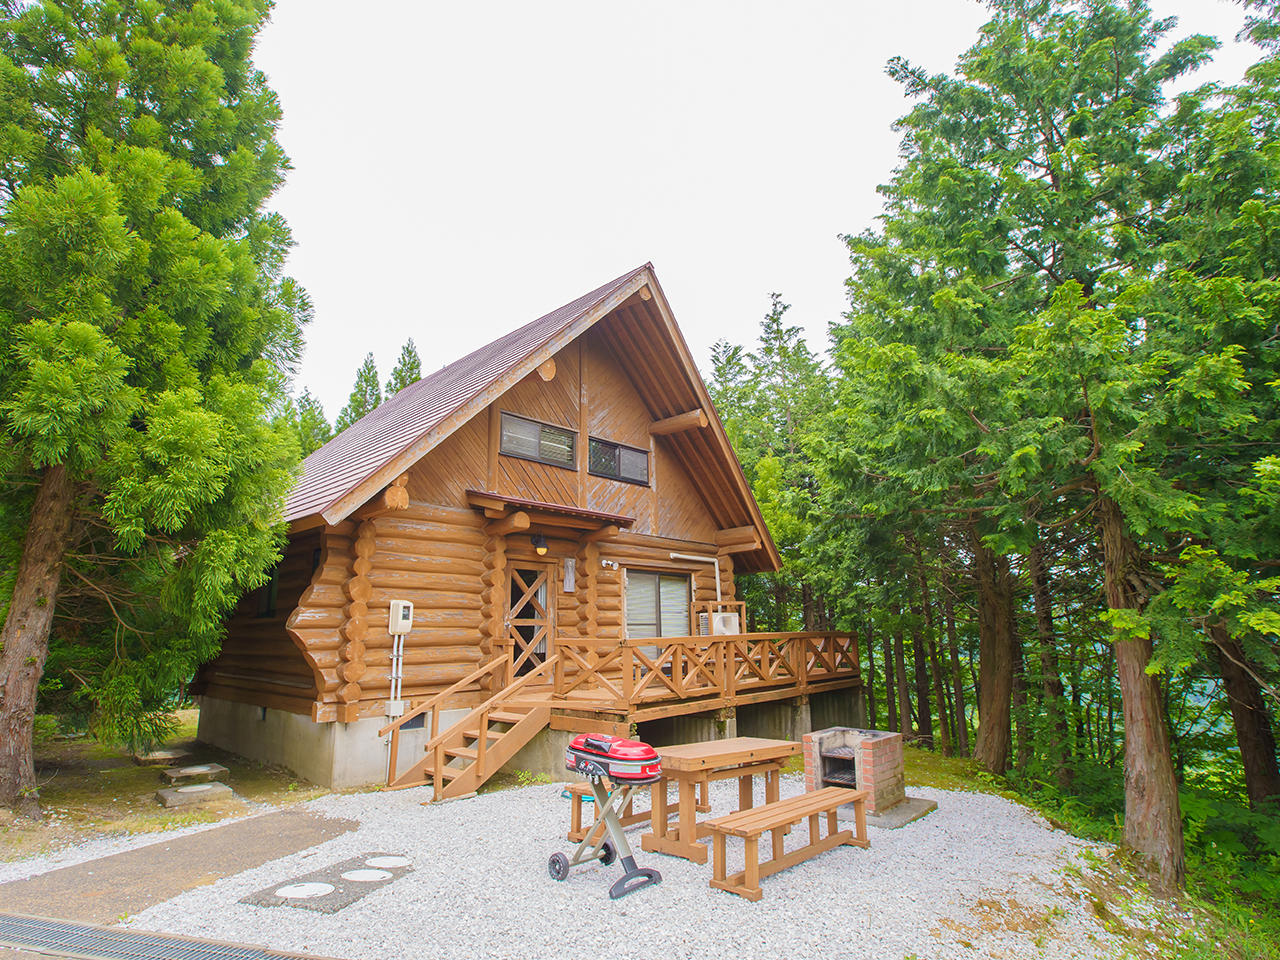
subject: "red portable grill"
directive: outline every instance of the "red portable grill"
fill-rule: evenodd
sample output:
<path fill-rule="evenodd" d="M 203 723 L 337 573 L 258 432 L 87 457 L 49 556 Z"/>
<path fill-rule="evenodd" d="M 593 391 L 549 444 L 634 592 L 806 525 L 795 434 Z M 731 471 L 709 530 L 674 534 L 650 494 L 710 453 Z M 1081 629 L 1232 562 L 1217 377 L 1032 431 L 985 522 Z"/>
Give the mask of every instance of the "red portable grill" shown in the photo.
<path fill-rule="evenodd" d="M 641 742 L 605 735 L 583 735 L 575 736 L 565 753 L 566 768 L 579 773 L 591 781 L 596 815 L 595 822 L 570 859 L 557 851 L 549 860 L 549 874 L 558 881 L 565 880 L 571 867 L 598 860 L 607 867 L 620 855 L 625 875 L 610 888 L 610 898 L 616 899 L 642 887 L 662 881 L 658 870 L 637 867 L 618 816 L 625 807 L 638 787 L 658 782 L 661 775 L 660 759 L 652 747 Z M 611 794 L 603 784 L 606 778 L 616 785 Z M 597 831 L 602 823 L 606 830 Z"/>

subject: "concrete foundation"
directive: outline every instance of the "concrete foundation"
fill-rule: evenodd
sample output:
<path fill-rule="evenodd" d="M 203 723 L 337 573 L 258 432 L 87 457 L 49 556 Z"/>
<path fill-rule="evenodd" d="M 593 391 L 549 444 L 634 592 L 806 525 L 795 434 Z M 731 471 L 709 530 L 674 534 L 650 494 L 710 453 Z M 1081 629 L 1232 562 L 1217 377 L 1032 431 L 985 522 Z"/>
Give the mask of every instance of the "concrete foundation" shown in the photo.
<path fill-rule="evenodd" d="M 556 782 L 581 780 L 580 776 L 566 769 L 565 752 L 570 742 L 577 734 L 570 731 L 553 730 L 548 727 L 539 732 L 504 765 L 503 769 L 508 772 L 527 771 L 532 774 L 545 776 Z"/>
<path fill-rule="evenodd" d="M 812 729 L 810 697 L 797 697 L 790 699 L 737 707 L 738 735 L 772 739 L 797 740 Z"/>
<path fill-rule="evenodd" d="M 316 723 L 308 716 L 205 697 L 201 701 L 197 739 L 242 757 L 285 768 L 300 778 L 337 790 L 386 782 L 390 737 L 379 738 L 376 733 L 387 721 L 379 717 L 348 723 Z M 398 766 L 402 772 L 418 761 L 431 734 L 428 723 L 425 727 L 400 731 Z M 441 713 L 441 727 L 446 728 L 469 713 L 465 710 L 454 710 Z"/>
<path fill-rule="evenodd" d="M 740 735 L 737 716 L 730 710 L 718 710 L 703 713 L 689 714 L 644 722 L 637 725 L 637 739 L 656 747 L 684 743 L 711 741 L 735 737 Z"/>
<path fill-rule="evenodd" d="M 201 699 L 198 740 L 242 757 L 285 768 L 300 778 L 337 790 L 386 782 L 390 739 L 376 736 L 386 719 L 372 718 L 349 723 L 316 723 L 306 716 L 207 697 Z M 860 688 L 788 699 L 639 723 L 637 738 L 656 747 L 745 736 L 798 740 L 811 730 L 834 726 L 861 726 L 865 721 L 864 699 Z M 564 752 L 574 733 L 544 729 L 503 766 L 506 771 L 525 771 L 560 781 L 577 779 L 564 768 Z M 403 772 L 420 759 L 432 733 L 428 726 L 400 731 L 398 769 Z M 442 711 L 442 730 L 466 716 L 467 710 Z"/>
<path fill-rule="evenodd" d="M 810 695 L 810 705 L 811 727 L 801 732 L 807 732 L 839 726 L 862 728 L 866 727 L 866 711 L 865 692 L 861 686 L 853 689 L 839 690 Z M 800 739 L 799 734 L 793 739 Z"/>

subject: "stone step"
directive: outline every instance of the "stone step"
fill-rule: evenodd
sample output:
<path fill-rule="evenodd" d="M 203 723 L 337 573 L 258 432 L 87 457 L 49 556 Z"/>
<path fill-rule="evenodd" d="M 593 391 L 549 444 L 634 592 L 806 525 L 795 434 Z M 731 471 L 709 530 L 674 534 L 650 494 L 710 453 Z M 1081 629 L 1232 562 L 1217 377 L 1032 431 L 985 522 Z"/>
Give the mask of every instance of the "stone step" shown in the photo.
<path fill-rule="evenodd" d="M 195 784 L 158 790 L 155 795 L 156 800 L 164 807 L 169 808 L 193 805 L 229 798 L 234 795 L 231 788 L 221 783 L 213 783 Z"/>
<path fill-rule="evenodd" d="M 133 759 L 134 763 L 143 766 L 170 766 L 186 764 L 192 757 L 192 752 L 178 748 L 156 750 L 143 754 L 134 754 Z"/>
<path fill-rule="evenodd" d="M 161 778 L 169 784 L 196 784 L 223 780 L 229 772 L 227 767 L 215 763 L 210 763 L 179 767 L 171 767 L 161 770 Z"/>

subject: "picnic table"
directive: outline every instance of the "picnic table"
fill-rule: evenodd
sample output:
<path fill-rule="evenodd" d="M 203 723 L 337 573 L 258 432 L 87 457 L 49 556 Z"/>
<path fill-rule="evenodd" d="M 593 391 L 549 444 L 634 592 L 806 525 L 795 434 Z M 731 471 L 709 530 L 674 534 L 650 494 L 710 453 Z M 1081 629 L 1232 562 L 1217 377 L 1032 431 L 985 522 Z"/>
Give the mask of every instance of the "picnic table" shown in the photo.
<path fill-rule="evenodd" d="M 779 771 L 790 757 L 801 752 L 802 744 L 793 741 L 746 737 L 685 744 L 657 748 L 661 761 L 661 780 L 652 786 L 651 831 L 641 836 L 642 850 L 683 857 L 697 863 L 707 863 L 708 849 L 698 838 L 710 836 L 710 828 L 697 823 L 697 791 L 701 788 L 705 798 L 708 781 L 735 778 L 739 779 L 739 811 L 753 807 L 753 778 L 759 774 L 765 777 L 766 803 L 773 803 L 779 799 Z M 674 826 L 668 824 L 668 785 L 672 780 L 678 784 L 678 817 Z"/>

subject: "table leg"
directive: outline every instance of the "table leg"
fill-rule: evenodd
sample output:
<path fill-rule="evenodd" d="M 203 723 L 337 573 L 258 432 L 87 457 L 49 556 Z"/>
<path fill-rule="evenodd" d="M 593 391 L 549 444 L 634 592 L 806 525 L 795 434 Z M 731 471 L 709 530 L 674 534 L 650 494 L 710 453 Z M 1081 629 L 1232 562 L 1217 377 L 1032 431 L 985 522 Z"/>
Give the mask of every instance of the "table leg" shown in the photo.
<path fill-rule="evenodd" d="M 748 774 L 744 776 L 739 777 L 739 811 L 752 809 L 753 805 L 753 776 Z"/>
<path fill-rule="evenodd" d="M 696 844 L 696 782 L 682 778 L 679 782 L 679 838 L 682 844 L 692 845 Z"/>
<path fill-rule="evenodd" d="M 664 778 L 651 786 L 651 830 L 654 836 L 665 839 L 667 833 L 668 816 L 667 811 L 668 781 Z"/>
<path fill-rule="evenodd" d="M 706 863 L 708 858 L 707 845 L 696 842 L 699 830 L 696 818 L 697 780 L 680 778 L 676 781 L 679 786 L 679 796 L 677 808 L 677 824 L 668 827 L 669 806 L 666 796 L 666 779 L 654 785 L 651 822 L 653 831 L 641 836 L 641 848 L 647 852 L 655 852 L 682 857 L 696 863 Z"/>

